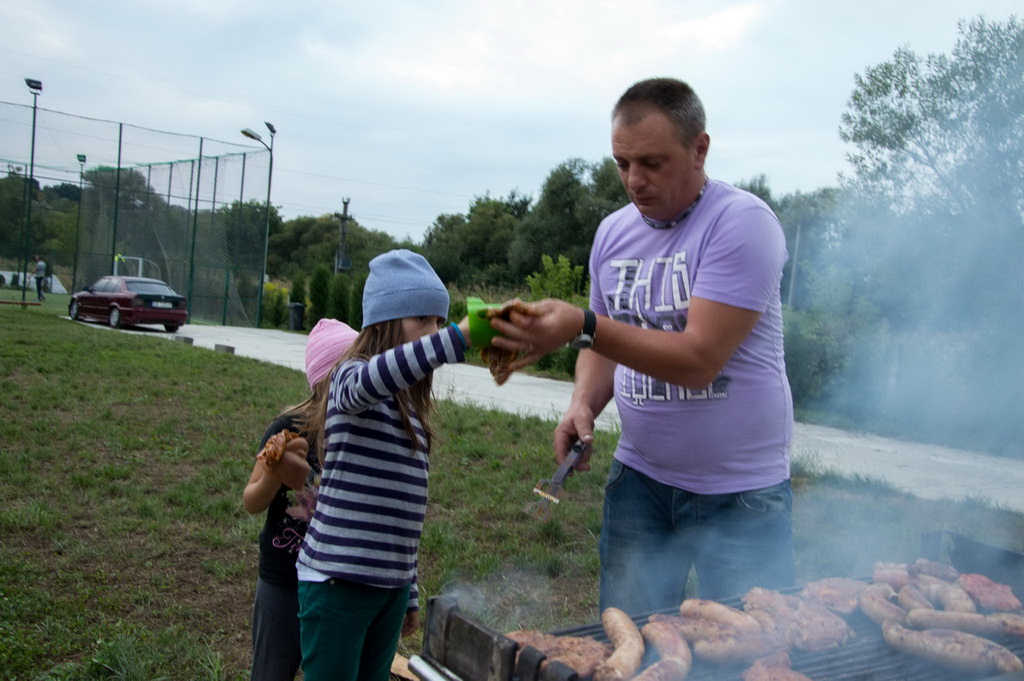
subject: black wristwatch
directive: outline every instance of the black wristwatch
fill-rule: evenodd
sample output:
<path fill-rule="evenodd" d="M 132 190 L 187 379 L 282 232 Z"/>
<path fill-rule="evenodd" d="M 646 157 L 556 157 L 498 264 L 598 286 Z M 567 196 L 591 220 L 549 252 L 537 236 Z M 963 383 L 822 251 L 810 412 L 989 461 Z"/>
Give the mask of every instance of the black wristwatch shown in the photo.
<path fill-rule="evenodd" d="M 597 321 L 596 314 L 592 311 L 588 309 L 584 309 L 584 323 L 581 331 L 569 344 L 569 346 L 578 350 L 591 348 L 595 340 Z"/>

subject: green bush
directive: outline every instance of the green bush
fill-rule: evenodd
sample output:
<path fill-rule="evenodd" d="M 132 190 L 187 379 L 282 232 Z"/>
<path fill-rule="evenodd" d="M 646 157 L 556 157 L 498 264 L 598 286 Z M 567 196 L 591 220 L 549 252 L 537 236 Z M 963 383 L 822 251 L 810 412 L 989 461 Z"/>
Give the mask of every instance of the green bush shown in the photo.
<path fill-rule="evenodd" d="M 351 287 L 351 308 L 349 325 L 356 330 L 360 330 L 362 326 L 362 304 L 363 290 L 365 286 L 366 278 L 365 274 L 353 276 Z"/>
<path fill-rule="evenodd" d="M 449 293 L 451 302 L 450 304 L 448 320 L 454 322 L 460 322 L 467 314 L 468 310 L 466 297 L 459 293 L 455 287 L 449 286 Z"/>
<path fill-rule="evenodd" d="M 838 317 L 825 313 L 796 311 L 786 308 L 784 314 L 786 368 L 796 409 L 817 409 L 829 402 L 836 389 L 837 381 L 845 374 L 855 348 L 850 339 L 859 337 L 860 330 L 856 316 Z"/>
<path fill-rule="evenodd" d="M 313 328 L 319 320 L 327 316 L 330 293 L 330 284 L 331 274 L 325 266 L 321 265 L 315 268 L 310 281 L 309 292 L 309 299 L 310 303 L 307 318 L 309 328 Z"/>
<path fill-rule="evenodd" d="M 263 307 L 261 325 L 265 328 L 284 328 L 288 319 L 287 299 L 289 294 L 287 290 L 268 281 L 264 286 L 264 290 L 262 303 Z"/>
<path fill-rule="evenodd" d="M 306 280 L 304 275 L 300 270 L 293 279 L 289 302 L 294 303 L 300 303 L 306 306 Z"/>
<path fill-rule="evenodd" d="M 351 305 L 351 284 L 349 275 L 344 272 L 338 272 L 333 277 L 331 282 L 328 305 L 328 317 L 347 323 L 351 326 L 352 324 L 350 317 Z"/>
<path fill-rule="evenodd" d="M 559 254 L 557 262 L 546 254 L 542 256 L 542 271 L 527 276 L 526 281 L 531 293 L 532 300 L 539 300 L 545 298 L 556 298 L 570 302 L 574 302 L 584 295 L 584 269 L 582 265 L 573 266 L 567 257 Z"/>
<path fill-rule="evenodd" d="M 564 346 L 537 360 L 536 367 L 541 370 L 556 375 L 565 375 L 571 377 L 575 377 L 575 366 L 579 351 L 568 346 Z"/>

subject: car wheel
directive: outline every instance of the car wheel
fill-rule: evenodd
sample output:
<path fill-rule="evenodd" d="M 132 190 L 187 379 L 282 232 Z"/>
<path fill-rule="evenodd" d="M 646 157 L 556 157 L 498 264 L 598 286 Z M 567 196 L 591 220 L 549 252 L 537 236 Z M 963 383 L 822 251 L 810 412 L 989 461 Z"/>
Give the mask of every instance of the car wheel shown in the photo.
<path fill-rule="evenodd" d="M 165 324 L 164 326 L 165 330 L 169 333 L 174 333 L 178 331 L 181 325 L 177 324 Z"/>
<path fill-rule="evenodd" d="M 79 302 L 76 300 L 72 300 L 69 306 L 69 317 L 73 320 L 79 320 Z"/>
<path fill-rule="evenodd" d="M 110 308 L 108 323 L 110 327 L 116 329 L 121 327 L 121 316 L 119 308 L 115 307 Z"/>

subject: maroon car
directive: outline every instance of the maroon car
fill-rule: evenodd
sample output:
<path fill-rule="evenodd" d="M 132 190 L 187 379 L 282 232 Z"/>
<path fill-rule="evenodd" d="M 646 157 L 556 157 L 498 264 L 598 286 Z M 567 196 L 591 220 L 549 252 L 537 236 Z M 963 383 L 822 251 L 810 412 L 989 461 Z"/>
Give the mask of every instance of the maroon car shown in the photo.
<path fill-rule="evenodd" d="M 72 296 L 69 306 L 69 316 L 74 320 L 91 320 L 107 322 L 114 329 L 125 325 L 146 324 L 162 324 L 167 331 L 173 333 L 188 321 L 187 299 L 173 290 L 168 284 L 157 279 L 121 276 L 106 276 Z"/>

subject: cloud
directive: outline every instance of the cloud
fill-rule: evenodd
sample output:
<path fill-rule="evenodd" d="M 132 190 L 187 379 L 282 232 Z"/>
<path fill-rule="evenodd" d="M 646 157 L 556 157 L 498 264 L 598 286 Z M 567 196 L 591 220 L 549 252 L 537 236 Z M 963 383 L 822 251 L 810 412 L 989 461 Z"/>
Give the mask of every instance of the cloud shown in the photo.
<path fill-rule="evenodd" d="M 741 42 L 764 11 L 764 3 L 756 2 L 709 10 L 701 3 L 677 3 L 668 7 L 655 0 L 568 0 L 544 4 L 538 13 L 538 3 L 521 0 L 510 2 L 467 2 L 443 5 L 439 11 L 420 10 L 398 16 L 386 32 L 378 32 L 372 41 L 348 41 L 320 31 L 303 36 L 303 51 L 339 76 L 365 83 L 385 83 L 407 93 L 408 98 L 467 103 L 486 109 L 513 102 L 519 107 L 549 96 L 564 98 L 570 93 L 619 90 L 641 70 L 648 75 L 663 73 L 668 65 L 695 59 L 707 53 L 729 50 Z"/>
<path fill-rule="evenodd" d="M 4 46 L 8 49 L 23 51 L 53 57 L 65 57 L 70 55 L 73 44 L 74 24 L 71 18 L 41 3 L 38 7 L 31 3 L 12 0 L 0 4 L 0 24 L 17 29 L 2 31 Z"/>
<path fill-rule="evenodd" d="M 284 4 L 270 0 L 143 0 L 130 3 L 74 3 L 63 0 L 4 0 L 0 8 L 0 100 L 30 104 L 21 78 L 40 78 L 46 89 L 39 105 L 73 114 L 244 144 L 238 130 L 270 120 L 280 129 L 275 155 L 274 200 L 291 217 L 332 210 L 338 196 L 351 196 L 353 212 L 372 204 L 381 218 L 425 227 L 440 213 L 467 210 L 469 196 L 537 191 L 552 168 L 572 157 L 595 162 L 609 153 L 608 111 L 622 91 L 637 79 L 661 75 L 681 77 L 692 84 L 707 105 L 716 177 L 740 180 L 766 171 L 774 191 L 812 190 L 831 183 L 844 158 L 836 130 L 855 72 L 886 59 L 902 43 L 919 52 L 949 51 L 957 17 L 974 12 L 922 1 L 867 0 L 850 6 L 803 0 L 556 0 L 390 0 L 386 2 Z M 980 0 L 990 18 L 1011 13 L 1012 0 Z"/>

